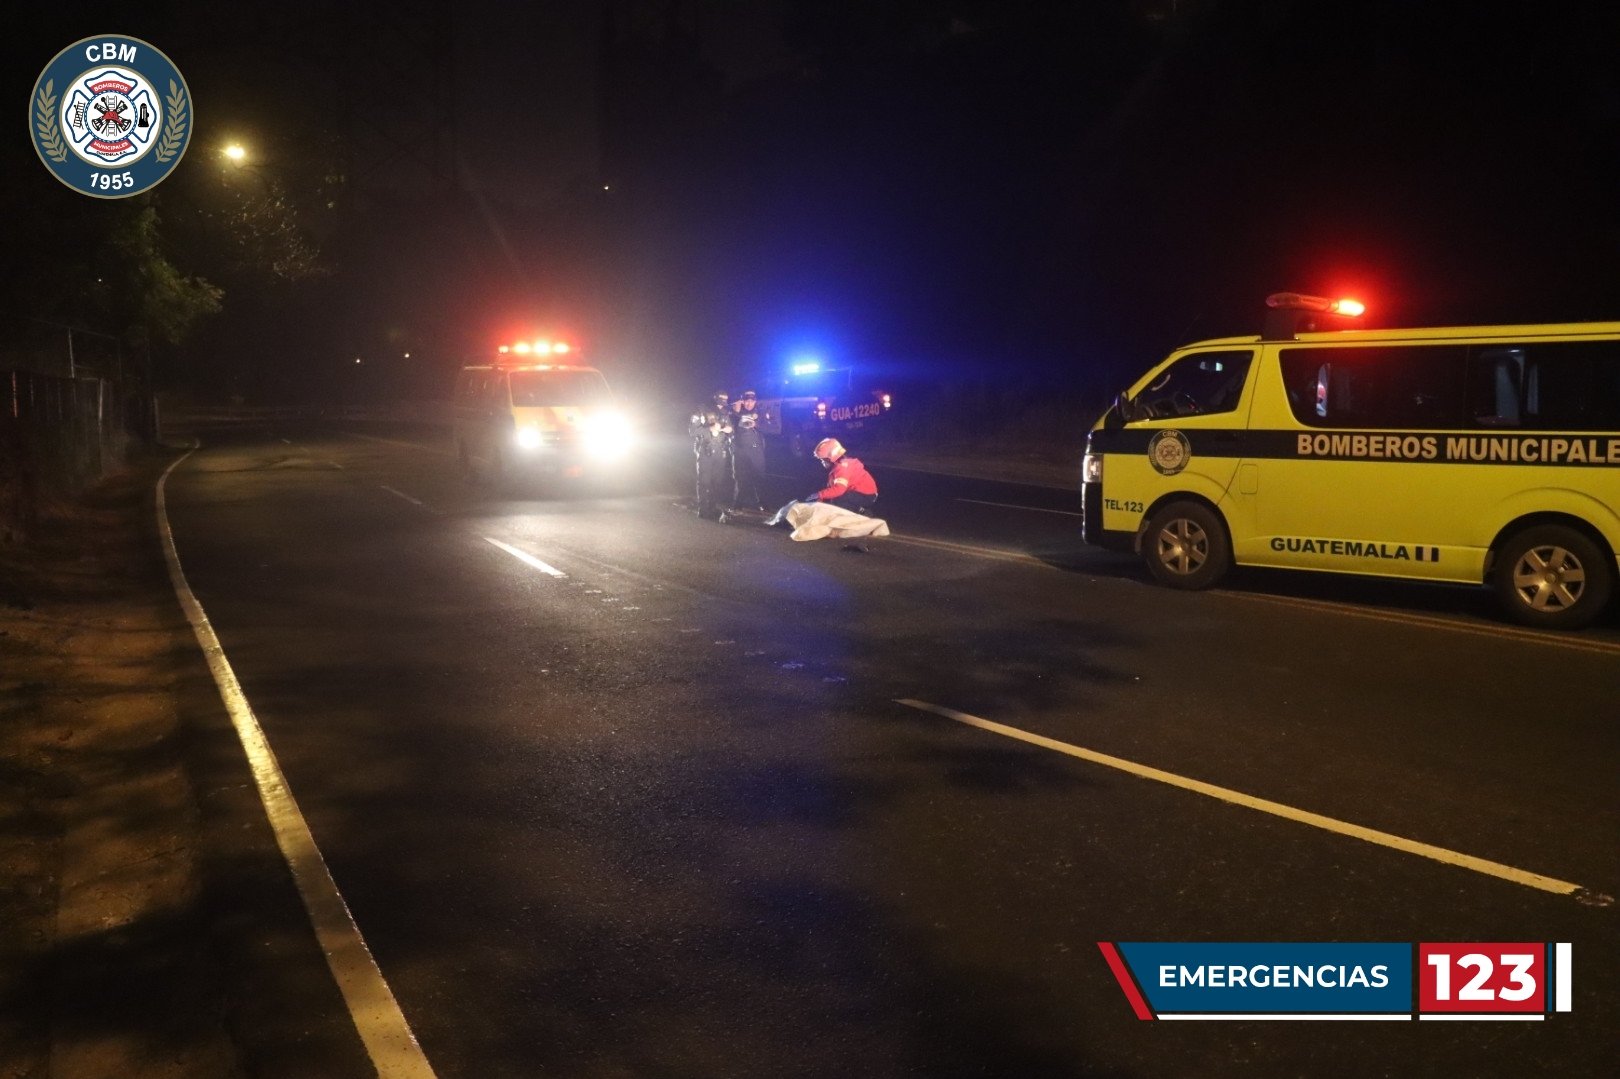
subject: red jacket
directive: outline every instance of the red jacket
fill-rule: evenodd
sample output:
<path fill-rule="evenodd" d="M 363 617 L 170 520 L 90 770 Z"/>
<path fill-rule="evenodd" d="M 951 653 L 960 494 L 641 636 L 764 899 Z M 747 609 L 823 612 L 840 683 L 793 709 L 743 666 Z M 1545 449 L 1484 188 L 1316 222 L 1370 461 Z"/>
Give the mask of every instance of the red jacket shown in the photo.
<path fill-rule="evenodd" d="M 875 497 L 879 492 L 874 479 L 858 459 L 849 456 L 845 456 L 836 461 L 828 474 L 828 485 L 817 493 L 820 501 L 836 500 L 848 490 Z"/>

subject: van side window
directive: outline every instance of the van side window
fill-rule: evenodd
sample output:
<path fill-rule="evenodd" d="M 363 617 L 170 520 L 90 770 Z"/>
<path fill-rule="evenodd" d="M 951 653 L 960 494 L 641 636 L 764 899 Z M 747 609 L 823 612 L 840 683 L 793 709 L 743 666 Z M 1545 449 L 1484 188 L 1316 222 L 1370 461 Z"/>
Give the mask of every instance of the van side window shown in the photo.
<path fill-rule="evenodd" d="M 1464 346 L 1299 347 L 1281 349 L 1280 368 L 1291 409 L 1299 423 L 1314 427 L 1369 428 L 1452 429 L 1469 426 L 1466 394 L 1467 350 Z"/>
<path fill-rule="evenodd" d="M 1253 357 L 1252 349 L 1192 353 L 1180 359 L 1160 373 L 1135 399 L 1137 418 L 1162 418 L 1231 412 L 1237 408 Z"/>
<path fill-rule="evenodd" d="M 1476 348 L 1470 361 L 1476 421 L 1483 425 L 1571 431 L 1620 430 L 1620 341 L 1588 342 L 1531 342 L 1520 345 Z"/>
<path fill-rule="evenodd" d="M 1470 383 L 1471 415 L 1476 424 L 1487 427 L 1519 427 L 1522 423 L 1524 398 L 1526 355 L 1523 347 L 1476 347 L 1471 352 L 1469 377 Z"/>

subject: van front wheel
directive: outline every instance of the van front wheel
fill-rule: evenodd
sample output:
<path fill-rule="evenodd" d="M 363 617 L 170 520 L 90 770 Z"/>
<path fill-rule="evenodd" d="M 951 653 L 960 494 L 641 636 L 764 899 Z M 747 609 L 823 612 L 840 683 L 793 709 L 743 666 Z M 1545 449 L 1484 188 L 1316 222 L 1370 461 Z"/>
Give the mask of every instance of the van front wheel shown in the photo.
<path fill-rule="evenodd" d="M 1522 624 L 1552 629 L 1577 629 L 1589 625 L 1604 611 L 1613 587 L 1613 563 L 1592 540 L 1580 532 L 1567 526 L 1550 524 L 1529 528 L 1508 539 L 1500 550 L 1495 565 L 1493 587 L 1508 616 Z"/>
<path fill-rule="evenodd" d="M 1165 505 L 1151 518 L 1143 536 L 1141 551 L 1154 578 L 1161 584 L 1184 590 L 1198 590 L 1213 586 L 1226 574 L 1231 564 L 1231 550 L 1223 524 L 1215 513 L 1201 503 L 1190 501 L 1177 501 Z"/>

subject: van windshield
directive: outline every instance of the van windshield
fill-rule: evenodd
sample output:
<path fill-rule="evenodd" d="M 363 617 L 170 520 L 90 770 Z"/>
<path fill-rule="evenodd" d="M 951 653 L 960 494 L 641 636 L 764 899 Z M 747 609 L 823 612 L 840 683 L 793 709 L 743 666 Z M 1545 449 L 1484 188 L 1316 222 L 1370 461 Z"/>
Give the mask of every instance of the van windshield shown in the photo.
<path fill-rule="evenodd" d="M 1159 418 L 1228 412 L 1236 409 L 1253 355 L 1252 349 L 1194 353 L 1184 357 L 1162 372 L 1133 401 L 1134 419 Z"/>
<path fill-rule="evenodd" d="M 509 375 L 512 405 L 516 407 L 578 406 L 597 406 L 611 403 L 611 395 L 605 380 L 599 372 L 586 370 L 553 370 L 549 371 L 512 371 Z"/>

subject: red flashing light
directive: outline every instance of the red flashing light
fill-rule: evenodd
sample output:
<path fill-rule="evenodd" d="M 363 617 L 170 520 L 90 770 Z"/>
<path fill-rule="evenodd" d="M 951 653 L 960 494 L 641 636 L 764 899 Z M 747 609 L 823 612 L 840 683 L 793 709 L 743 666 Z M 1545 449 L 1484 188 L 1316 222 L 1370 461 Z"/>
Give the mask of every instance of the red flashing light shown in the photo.
<path fill-rule="evenodd" d="M 1365 305 L 1357 300 L 1346 298 L 1336 300 L 1317 296 L 1312 296 L 1289 292 L 1271 294 L 1267 297 L 1266 304 L 1268 308 L 1286 310 L 1301 310 L 1337 314 L 1348 317 L 1358 317 L 1365 313 Z"/>
<path fill-rule="evenodd" d="M 502 344 L 497 347 L 497 353 L 503 356 L 513 354 L 526 357 L 535 356 L 565 355 L 575 351 L 574 347 L 564 341 L 534 340 L 517 340 L 507 344 Z"/>

